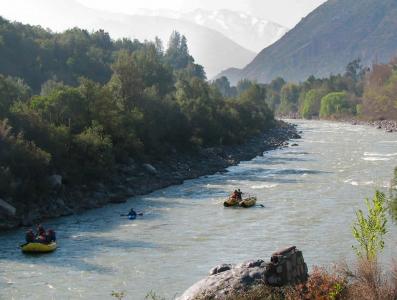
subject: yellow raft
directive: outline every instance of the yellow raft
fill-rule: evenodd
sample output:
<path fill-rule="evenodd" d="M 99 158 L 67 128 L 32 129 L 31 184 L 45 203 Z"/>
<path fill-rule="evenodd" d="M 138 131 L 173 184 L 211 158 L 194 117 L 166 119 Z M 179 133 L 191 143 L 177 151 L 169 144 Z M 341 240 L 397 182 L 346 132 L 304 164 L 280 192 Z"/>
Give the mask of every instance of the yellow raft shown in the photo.
<path fill-rule="evenodd" d="M 52 242 L 48 244 L 38 243 L 32 242 L 34 243 L 29 243 L 22 245 L 21 244 L 21 248 L 22 252 L 27 253 L 46 253 L 55 251 L 57 248 L 57 244 L 56 242 Z"/>
<path fill-rule="evenodd" d="M 224 203 L 224 206 L 227 207 L 237 206 L 239 204 L 239 200 L 234 198 L 230 198 L 232 197 L 228 198 Z"/>
<path fill-rule="evenodd" d="M 244 208 L 248 208 L 256 205 L 257 198 L 255 197 L 251 197 L 247 198 L 243 200 L 239 203 L 240 206 Z"/>

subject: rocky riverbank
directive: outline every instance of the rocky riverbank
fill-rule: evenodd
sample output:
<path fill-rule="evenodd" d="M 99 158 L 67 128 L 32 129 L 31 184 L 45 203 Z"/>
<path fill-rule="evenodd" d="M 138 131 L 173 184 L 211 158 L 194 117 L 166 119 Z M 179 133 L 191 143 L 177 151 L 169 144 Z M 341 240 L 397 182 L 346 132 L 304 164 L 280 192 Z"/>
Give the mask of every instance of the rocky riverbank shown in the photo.
<path fill-rule="evenodd" d="M 266 151 L 287 145 L 287 140 L 300 138 L 295 126 L 280 121 L 277 127 L 250 139 L 242 145 L 211 148 L 204 148 L 197 152 L 191 153 L 175 153 L 160 161 L 137 162 L 131 159 L 127 164 L 119 165 L 116 174 L 107 182 L 103 182 L 92 185 L 85 185 L 77 187 L 70 187 L 64 183 L 61 176 L 55 175 L 50 178 L 53 190 L 48 198 L 42 200 L 38 203 L 28 203 L 22 207 L 16 207 L 4 199 L 0 199 L 0 230 L 5 230 L 21 226 L 28 226 L 45 219 L 68 215 L 88 209 L 101 207 L 109 203 L 122 203 L 132 196 L 147 194 L 155 190 L 182 183 L 186 180 L 223 171 L 228 167 L 237 164 L 241 161 L 250 160 Z"/>
<path fill-rule="evenodd" d="M 350 120 L 346 122 L 348 122 L 352 124 L 353 125 L 363 125 L 376 127 L 377 129 L 381 129 L 386 131 L 387 132 L 397 132 L 397 121 L 393 120 L 384 120 L 368 121 L 354 120 Z"/>

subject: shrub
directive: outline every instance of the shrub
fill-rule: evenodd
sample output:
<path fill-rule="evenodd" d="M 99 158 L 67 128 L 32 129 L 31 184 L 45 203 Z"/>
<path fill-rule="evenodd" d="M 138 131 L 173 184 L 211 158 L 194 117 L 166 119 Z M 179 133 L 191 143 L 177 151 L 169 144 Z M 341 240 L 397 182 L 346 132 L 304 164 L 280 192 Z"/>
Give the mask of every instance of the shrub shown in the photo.
<path fill-rule="evenodd" d="M 394 273 L 388 273 L 382 270 L 380 266 L 376 260 L 369 261 L 364 259 L 359 259 L 358 262 L 353 271 L 352 271 L 347 268 L 343 272 L 349 276 L 349 284 L 346 290 L 345 299 L 360 300 L 371 300 L 376 299 L 389 300 L 393 300 L 397 299 L 397 280 L 396 265 L 394 264 Z"/>
<path fill-rule="evenodd" d="M 366 204 L 368 211 L 368 215 L 366 218 L 362 210 L 357 210 L 356 215 L 357 219 L 353 226 L 353 235 L 359 244 L 359 247 L 352 246 L 360 258 L 364 258 L 368 260 L 372 260 L 376 259 L 377 253 L 384 248 L 384 242 L 383 237 L 387 232 L 386 225 L 387 221 L 386 216 L 386 209 L 385 205 L 386 199 L 385 194 L 378 191 L 376 191 L 375 195 L 371 202 L 366 198 Z"/>
<path fill-rule="evenodd" d="M 334 272 L 329 272 L 322 268 L 314 267 L 313 272 L 311 273 L 307 282 L 296 286 L 287 291 L 285 298 L 289 300 L 304 299 L 332 300 L 343 299 L 343 295 L 345 291 L 347 282 L 346 277 L 341 275 Z"/>

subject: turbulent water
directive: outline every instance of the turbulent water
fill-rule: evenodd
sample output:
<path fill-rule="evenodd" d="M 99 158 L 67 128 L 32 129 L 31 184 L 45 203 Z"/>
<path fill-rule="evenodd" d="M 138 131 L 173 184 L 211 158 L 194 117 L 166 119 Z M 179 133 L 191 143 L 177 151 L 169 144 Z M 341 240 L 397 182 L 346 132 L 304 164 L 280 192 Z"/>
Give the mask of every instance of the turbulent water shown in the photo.
<path fill-rule="evenodd" d="M 254 258 L 268 259 L 275 249 L 288 245 L 295 245 L 302 249 L 308 265 L 323 265 L 353 257 L 351 227 L 355 209 L 363 207 L 363 198 L 372 196 L 376 188 L 387 191 L 394 168 L 397 164 L 397 134 L 385 133 L 374 128 L 336 123 L 296 121 L 303 133 L 303 139 L 295 141 L 300 145 L 268 152 L 264 156 L 228 169 L 226 173 L 203 177 L 141 197 L 134 198 L 124 204 L 112 205 L 77 215 L 51 221 L 44 225 L 53 227 L 58 233 L 60 249 L 51 254 L 36 256 L 22 255 L 18 248 L 23 239 L 23 229 L 0 236 L 0 299 L 109 299 L 112 291 L 125 291 L 127 299 L 142 299 L 151 290 L 170 299 L 207 274 L 210 268 L 220 263 L 232 263 Z M 237 209 L 226 209 L 222 207 L 223 200 L 231 190 L 238 187 L 248 194 L 257 196 L 265 208 Z M 390 223 L 383 259 L 386 263 L 397 254 L 397 226 Z M 131 207 L 145 213 L 143 217 L 131 221 L 119 216 Z"/>

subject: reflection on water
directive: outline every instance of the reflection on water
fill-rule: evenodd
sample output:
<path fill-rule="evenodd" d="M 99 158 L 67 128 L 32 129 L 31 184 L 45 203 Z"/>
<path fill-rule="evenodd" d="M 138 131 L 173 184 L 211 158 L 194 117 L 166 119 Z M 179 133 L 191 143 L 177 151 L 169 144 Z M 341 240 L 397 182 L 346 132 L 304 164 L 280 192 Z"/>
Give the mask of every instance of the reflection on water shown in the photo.
<path fill-rule="evenodd" d="M 161 190 L 146 196 L 135 198 L 126 203 L 93 210 L 82 214 L 50 221 L 47 225 L 58 231 L 60 248 L 52 254 L 39 256 L 27 256 L 20 253 L 18 246 L 23 236 L 23 229 L 1 236 L 0 267 L 0 299 L 40 299 L 53 297 L 57 299 L 109 299 L 112 290 L 125 291 L 128 299 L 142 299 L 147 292 L 152 290 L 171 298 L 207 274 L 209 269 L 219 263 L 237 262 L 253 258 L 268 258 L 274 249 L 287 245 L 295 244 L 302 249 L 306 260 L 310 264 L 328 264 L 343 258 L 352 258 L 351 225 L 355 209 L 363 206 L 363 199 L 371 196 L 376 188 L 383 189 L 387 187 L 397 163 L 396 147 L 397 135 L 384 133 L 372 128 L 335 123 L 298 121 L 299 129 L 304 131 L 302 140 L 297 141 L 299 146 L 273 151 L 251 161 L 229 168 L 227 173 L 217 174 L 186 182 L 182 185 Z M 248 195 L 256 195 L 265 208 L 239 209 L 224 209 L 221 204 L 230 191 L 238 187 Z M 386 241 L 385 260 L 396 254 L 397 233 L 394 225 Z M 132 207 L 145 212 L 144 216 L 132 221 L 120 216 Z"/>

